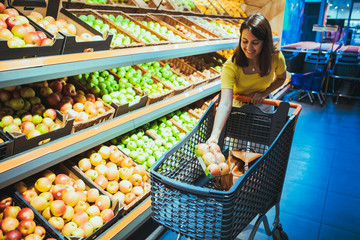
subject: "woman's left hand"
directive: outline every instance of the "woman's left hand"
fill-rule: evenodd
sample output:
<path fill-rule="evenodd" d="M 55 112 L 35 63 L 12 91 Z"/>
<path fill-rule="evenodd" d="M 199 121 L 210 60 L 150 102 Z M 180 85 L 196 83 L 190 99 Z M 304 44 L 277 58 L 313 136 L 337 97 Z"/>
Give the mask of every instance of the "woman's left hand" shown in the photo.
<path fill-rule="evenodd" d="M 252 97 L 252 101 L 251 102 L 256 105 L 257 105 L 261 104 L 263 99 L 265 99 L 266 95 L 264 92 L 258 92 L 254 93 L 251 97 Z"/>

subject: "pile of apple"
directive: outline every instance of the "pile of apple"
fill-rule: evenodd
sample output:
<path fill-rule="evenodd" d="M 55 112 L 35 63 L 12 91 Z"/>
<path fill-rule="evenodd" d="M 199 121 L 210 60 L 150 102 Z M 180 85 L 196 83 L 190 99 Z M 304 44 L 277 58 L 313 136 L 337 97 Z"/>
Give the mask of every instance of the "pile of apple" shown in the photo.
<path fill-rule="evenodd" d="M 27 202 L 37 211 L 58 231 L 64 236 L 84 237 L 88 237 L 105 223 L 114 217 L 114 213 L 111 208 L 111 201 L 109 196 L 100 194 L 98 189 L 92 187 L 86 191 L 86 186 L 83 180 L 79 179 L 74 179 L 63 173 L 57 174 L 47 169 L 41 177 L 37 179 L 33 186 L 28 186 L 22 181 L 17 183 L 15 187 L 22 195 Z"/>
<path fill-rule="evenodd" d="M 87 176 L 103 189 L 112 194 L 114 198 L 127 205 L 140 198 L 149 187 L 147 180 L 146 170 L 144 166 L 134 164 L 131 158 L 122 153 L 114 144 L 110 146 L 103 146 L 96 152 L 92 152 L 88 158 L 82 158 L 77 165 L 85 174 Z"/>
<path fill-rule="evenodd" d="M 42 103 L 40 98 L 36 96 L 36 92 L 32 87 L 26 86 L 13 86 L 0 89 L 0 114 L 1 118 L 0 125 L 4 132 L 17 132 L 25 134 L 29 138 L 35 137 L 56 129 L 61 128 L 60 124 L 55 122 L 56 116 L 56 111 L 51 108 L 46 109 Z"/>
<path fill-rule="evenodd" d="M 234 49 L 231 49 L 227 50 L 221 50 L 216 53 L 218 53 L 227 59 L 231 57 L 234 53 Z"/>
<path fill-rule="evenodd" d="M 190 74 L 187 74 L 184 70 L 180 70 L 182 69 L 176 67 L 174 63 L 170 62 L 169 64 L 171 69 L 175 72 L 179 72 L 185 76 L 184 78 L 188 81 L 195 82 L 193 83 L 199 82 L 204 80 L 204 78 L 195 72 L 189 75 Z"/>
<path fill-rule="evenodd" d="M 152 78 L 152 75 L 149 73 L 144 73 L 144 75 L 140 69 L 136 69 L 131 66 L 128 66 L 124 67 L 116 68 L 115 73 L 120 77 L 119 82 L 119 86 L 124 86 L 128 88 L 129 86 L 140 89 L 143 93 L 143 95 L 148 95 L 152 97 L 155 97 L 170 91 L 168 88 L 164 87 L 164 85 L 160 82 L 155 83 Z"/>
<path fill-rule="evenodd" d="M 196 64 L 191 61 L 191 59 L 190 59 L 186 57 L 180 59 L 182 60 L 199 71 L 208 79 L 210 78 L 214 78 L 219 76 L 219 73 L 217 72 L 213 72 L 206 68 L 205 63 L 204 65 L 200 64 Z"/>
<path fill-rule="evenodd" d="M 198 27 L 194 25 L 192 25 L 191 28 L 198 32 L 208 39 L 213 39 L 216 38 L 212 35 L 205 32 Z"/>
<path fill-rule="evenodd" d="M 125 18 L 121 15 L 117 15 L 116 17 L 112 14 L 106 15 L 108 14 L 104 14 L 103 17 L 104 17 L 115 23 L 115 24 L 129 32 L 135 37 L 141 40 L 146 43 L 158 42 L 160 41 L 157 36 L 156 36 L 149 31 L 137 24 L 127 18 Z M 115 38 L 115 41 L 121 41 Z"/>
<path fill-rule="evenodd" d="M 95 94 L 89 93 L 85 94 L 82 90 L 76 90 L 76 87 L 71 83 L 67 82 L 67 78 L 60 79 L 56 79 L 49 82 L 49 87 L 52 92 L 45 96 L 47 101 L 49 105 L 59 110 L 66 116 L 67 115 L 72 118 L 77 122 L 86 121 L 97 116 L 106 112 L 104 104 L 101 100 L 96 100 Z"/>
<path fill-rule="evenodd" d="M 184 26 L 180 25 L 176 25 L 175 28 L 176 29 L 182 33 L 186 36 L 193 40 L 197 40 L 197 37 L 195 33 L 191 33 L 193 32 L 187 30 Z"/>
<path fill-rule="evenodd" d="M 148 171 L 152 165 L 157 161 L 166 150 L 161 139 L 155 140 L 150 137 L 146 135 L 144 129 L 140 128 L 131 131 L 131 132 L 118 137 L 111 140 L 113 144 L 116 144 L 119 149 L 125 154 L 130 157 L 136 162 L 146 168 Z"/>
<path fill-rule="evenodd" d="M 178 124 L 189 131 L 192 130 L 197 123 L 198 121 L 198 119 L 190 114 L 186 111 L 177 110 L 175 113 L 172 117 L 173 120 Z"/>
<path fill-rule="evenodd" d="M 118 33 L 116 29 L 111 27 L 110 25 L 106 23 L 101 19 L 95 17 L 94 15 L 90 14 L 86 15 L 82 14 L 82 15 L 78 16 L 79 19 L 85 22 L 92 27 L 103 34 L 104 35 L 108 32 L 113 34 L 114 36 L 112 40 L 111 45 L 113 47 L 124 45 L 130 45 L 134 43 L 129 37 L 124 35 L 125 34 Z M 98 40 L 103 40 L 101 37 L 97 36 Z"/>
<path fill-rule="evenodd" d="M 226 163 L 224 155 L 222 154 L 219 146 L 215 143 L 211 143 L 209 144 L 205 143 L 201 143 L 195 146 L 195 155 L 198 157 L 199 161 L 203 162 L 205 165 L 206 169 L 203 171 L 207 170 L 211 176 L 220 176 L 228 174 L 230 171 L 229 165 Z"/>
<path fill-rule="evenodd" d="M 196 23 L 202 27 L 213 33 L 218 36 L 225 38 L 238 38 L 238 35 L 232 29 L 228 28 L 224 28 L 224 26 L 220 23 L 213 21 L 210 22 L 202 18 L 194 16 L 189 16 L 188 18 Z"/>
<path fill-rule="evenodd" d="M 82 85 L 90 91 L 97 96 L 102 98 L 102 100 L 108 104 L 114 103 L 122 105 L 127 103 L 131 104 L 135 104 L 139 102 L 141 98 L 133 88 L 131 84 L 127 82 L 123 83 L 116 81 L 115 76 L 108 71 L 104 70 L 85 74 L 80 74 L 73 77 Z M 114 74 L 118 72 L 118 67 L 111 70 Z"/>
<path fill-rule="evenodd" d="M 29 22 L 29 21 L 26 17 L 19 15 L 19 13 L 16 9 L 12 8 L 5 9 L 4 4 L 0 2 L 0 38 L 7 40 L 7 44 L 9 48 L 13 48 L 29 46 L 44 46 L 53 44 L 53 40 L 47 37 L 45 33 L 41 31 L 37 31 Z"/>
<path fill-rule="evenodd" d="M 146 26 L 167 39 L 172 42 L 180 42 L 187 41 L 187 40 L 176 34 L 171 30 L 170 30 L 165 26 L 160 25 L 158 22 L 148 21 L 144 21 L 144 20 L 140 22 L 145 26 Z"/>
<path fill-rule="evenodd" d="M 161 79 L 164 83 L 173 88 L 185 87 L 191 84 L 190 82 L 182 77 L 179 76 L 171 71 L 171 68 L 169 64 L 165 64 L 163 67 L 159 62 L 150 62 L 148 63 L 140 64 L 140 66 L 152 74 Z"/>
<path fill-rule="evenodd" d="M 46 232 L 45 227 L 38 225 L 35 221 L 35 215 L 32 209 L 27 207 L 23 208 L 17 205 L 13 202 L 13 198 L 8 196 L 2 196 L 0 202 L 0 212 L 1 216 L 0 234 L 0 239 L 18 240 L 22 239 L 27 240 L 40 240 L 45 238 Z M 54 238 L 47 238 L 47 240 L 50 240 Z"/>

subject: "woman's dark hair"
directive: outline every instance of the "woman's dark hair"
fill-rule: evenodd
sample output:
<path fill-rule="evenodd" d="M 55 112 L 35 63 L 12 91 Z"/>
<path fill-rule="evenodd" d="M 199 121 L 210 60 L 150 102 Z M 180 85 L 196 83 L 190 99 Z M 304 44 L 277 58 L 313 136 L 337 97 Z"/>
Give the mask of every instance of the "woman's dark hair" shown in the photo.
<path fill-rule="evenodd" d="M 244 29 L 248 29 L 256 38 L 263 41 L 263 46 L 259 56 L 260 76 L 264 76 L 269 74 L 271 70 L 271 63 L 272 55 L 275 51 L 275 47 L 274 47 L 271 28 L 269 23 L 267 19 L 259 13 L 255 13 L 246 18 L 241 25 L 240 30 L 240 35 L 242 35 Z M 245 54 L 241 48 L 241 36 L 238 45 L 232 58 L 232 60 L 237 65 L 241 67 L 246 67 L 249 65 L 248 60 Z"/>

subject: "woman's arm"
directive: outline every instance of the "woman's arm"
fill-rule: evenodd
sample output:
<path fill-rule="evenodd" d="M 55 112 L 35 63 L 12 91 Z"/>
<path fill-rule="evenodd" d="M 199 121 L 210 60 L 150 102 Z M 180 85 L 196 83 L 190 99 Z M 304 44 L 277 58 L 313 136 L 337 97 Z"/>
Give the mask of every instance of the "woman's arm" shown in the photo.
<path fill-rule="evenodd" d="M 221 96 L 220 103 L 219 103 L 215 117 L 213 128 L 210 138 L 206 142 L 209 143 L 213 142 L 218 143 L 218 140 L 222 130 L 224 127 L 229 115 L 231 111 L 233 99 L 233 90 L 224 88 L 225 89 L 221 89 Z"/>
<path fill-rule="evenodd" d="M 257 92 L 252 95 L 252 103 L 255 104 L 261 104 L 262 100 L 275 90 L 282 86 L 284 83 L 286 79 L 286 70 L 284 73 L 279 75 L 275 75 L 275 79 L 271 84 L 265 91 L 261 92 Z"/>

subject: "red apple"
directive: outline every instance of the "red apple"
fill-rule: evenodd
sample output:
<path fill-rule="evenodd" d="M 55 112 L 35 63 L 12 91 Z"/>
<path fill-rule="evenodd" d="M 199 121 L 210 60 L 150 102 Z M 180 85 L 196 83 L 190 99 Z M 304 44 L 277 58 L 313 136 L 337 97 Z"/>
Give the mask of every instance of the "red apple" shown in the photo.
<path fill-rule="evenodd" d="M 3 233 L 7 233 L 11 231 L 16 229 L 18 227 L 19 223 L 19 222 L 16 218 L 12 217 L 8 217 L 4 218 L 1 222 L 1 229 L 5 232 Z"/>
<path fill-rule="evenodd" d="M 4 21 L 9 17 L 11 17 L 7 14 L 0 13 L 0 19 Z"/>
<path fill-rule="evenodd" d="M 7 28 L 7 23 L 6 25 L 5 20 L 0 19 L 0 29 L 5 28 Z"/>
<path fill-rule="evenodd" d="M 26 208 L 22 208 L 17 215 L 17 219 L 20 221 L 25 220 L 33 220 L 34 218 L 34 214 L 33 210 L 27 207 Z"/>
<path fill-rule="evenodd" d="M 87 213 L 83 211 L 78 211 L 80 212 L 76 212 L 73 217 L 72 221 L 78 225 L 76 226 L 79 226 L 84 223 L 89 221 L 89 217 Z"/>
<path fill-rule="evenodd" d="M 66 191 L 63 195 L 62 199 L 66 205 L 73 207 L 79 202 L 79 194 L 76 192 L 70 191 Z"/>
<path fill-rule="evenodd" d="M 31 25 L 29 23 L 25 23 L 21 25 L 24 26 L 26 28 L 27 32 L 34 32 L 35 34 L 35 28 Z"/>
<path fill-rule="evenodd" d="M 108 221 L 114 217 L 114 213 L 112 209 L 103 209 L 105 210 L 101 211 L 100 216 L 102 219 L 104 223 Z"/>
<path fill-rule="evenodd" d="M 30 189 L 22 193 L 23 198 L 28 202 L 30 203 L 30 201 L 34 198 L 38 196 L 38 195 L 34 190 Z"/>
<path fill-rule="evenodd" d="M 64 95 L 72 97 L 76 96 L 76 89 L 74 85 L 70 83 L 69 83 L 65 85 L 62 92 L 63 92 Z"/>
<path fill-rule="evenodd" d="M 89 222 L 93 225 L 94 229 L 97 229 L 103 226 L 103 222 L 104 223 L 102 218 L 99 216 L 93 216 L 95 217 L 91 217 L 89 220 Z"/>
<path fill-rule="evenodd" d="M 85 212 L 88 208 L 89 207 L 90 207 L 89 203 L 88 203 L 84 201 L 79 201 L 75 207 L 74 208 L 75 213 L 80 211 L 84 211 Z"/>
<path fill-rule="evenodd" d="M 7 207 L 12 205 L 12 201 L 13 202 L 11 197 L 6 196 L 2 196 L 0 199 L 0 212 L 1 212 Z"/>
<path fill-rule="evenodd" d="M 50 179 L 46 177 L 42 177 L 40 178 L 36 181 L 34 185 L 37 191 L 38 190 L 40 192 L 48 192 L 52 186 L 52 183 Z"/>
<path fill-rule="evenodd" d="M 4 13 L 3 12 L 6 8 L 4 4 L 0 2 L 0 13 Z"/>
<path fill-rule="evenodd" d="M 41 46 L 49 46 L 53 45 L 53 40 L 49 38 L 43 38 L 41 41 Z"/>
<path fill-rule="evenodd" d="M 34 220 L 29 219 L 25 219 L 25 220 L 20 221 L 18 228 L 18 229 L 23 235 L 27 235 L 31 234 L 35 231 L 36 223 L 35 224 Z"/>
<path fill-rule="evenodd" d="M 139 196 L 143 194 L 144 192 L 144 191 L 143 187 L 139 186 L 135 186 L 131 191 L 133 193 L 137 196 Z"/>
<path fill-rule="evenodd" d="M 108 184 L 106 188 L 106 189 L 109 193 L 114 194 L 118 191 L 119 187 L 119 182 L 115 180 L 108 182 Z"/>
<path fill-rule="evenodd" d="M 62 216 L 62 217 L 65 221 L 66 222 L 72 221 L 71 220 L 73 217 L 75 213 L 74 208 L 70 206 L 66 206 L 66 208 L 65 212 Z"/>
<path fill-rule="evenodd" d="M 8 17 L 5 21 L 6 24 L 8 29 L 11 30 L 12 30 L 13 27 L 18 25 L 21 26 L 20 23 L 20 21 L 14 17 L 10 17 L 12 16 Z"/>
<path fill-rule="evenodd" d="M 1 28 L 3 29 L 0 29 L 0 37 L 5 39 L 8 40 L 12 39 L 14 36 L 9 29 L 5 28 Z"/>
<path fill-rule="evenodd" d="M 218 145 L 218 144 L 212 142 L 212 143 L 209 144 L 209 148 L 211 152 L 215 153 L 216 152 L 220 152 L 221 150 L 219 146 Z"/>
<path fill-rule="evenodd" d="M 96 199 L 95 204 L 100 210 L 101 211 L 105 209 L 106 209 L 110 208 L 111 204 L 110 198 L 108 196 L 104 195 L 101 195 Z"/>
<path fill-rule="evenodd" d="M 122 169 L 123 168 L 130 168 L 134 165 L 132 165 L 133 163 L 132 159 L 129 157 L 124 157 L 121 161 L 120 165 Z"/>
<path fill-rule="evenodd" d="M 94 94 L 88 93 L 85 95 L 87 101 L 94 102 L 96 101 L 96 98 Z"/>
<path fill-rule="evenodd" d="M 49 203 L 46 198 L 41 196 L 38 196 L 31 199 L 30 203 L 34 208 L 36 210 L 41 212 L 42 211 L 48 206 L 49 206 Z"/>
<path fill-rule="evenodd" d="M 56 118 L 56 111 L 53 109 L 49 108 L 48 110 L 47 108 L 43 114 L 44 119 L 46 117 L 52 118 L 50 119 L 55 120 Z"/>
<path fill-rule="evenodd" d="M 64 192 L 65 192 L 66 189 L 64 185 L 60 184 L 57 184 L 53 186 L 50 191 L 52 194 L 54 198 L 54 199 L 61 200 Z"/>
<path fill-rule="evenodd" d="M 43 31 L 36 31 L 36 32 L 40 38 L 42 40 L 48 37 L 46 35 Z"/>
<path fill-rule="evenodd" d="M 38 226 L 35 227 L 34 234 L 35 234 L 41 237 L 42 238 L 44 238 L 46 234 L 46 231 L 44 227 L 38 225 Z"/>
<path fill-rule="evenodd" d="M 230 172 L 230 168 L 228 164 L 225 162 L 223 162 L 219 164 L 220 170 L 221 175 L 224 175 L 229 173 Z"/>
<path fill-rule="evenodd" d="M 55 200 L 50 203 L 50 210 L 53 216 L 57 216 L 55 217 L 61 216 L 65 213 L 66 209 L 66 205 L 64 201 L 62 200 Z"/>
<path fill-rule="evenodd" d="M 142 180 L 142 176 L 138 174 L 133 174 L 130 178 L 130 182 L 131 182 L 133 186 L 139 186 L 141 184 Z"/>
<path fill-rule="evenodd" d="M 20 231 L 15 229 L 15 230 L 10 231 L 6 234 L 4 239 L 7 240 L 20 240 L 22 236 Z"/>
<path fill-rule="evenodd" d="M 126 194 L 125 197 L 125 203 L 128 204 L 129 204 L 136 199 L 136 195 L 133 193 L 130 192 Z"/>
<path fill-rule="evenodd" d="M 218 164 L 217 164 L 211 163 L 213 164 L 210 164 L 207 168 L 209 172 L 212 176 L 217 176 L 221 174 L 221 170 Z"/>
<path fill-rule="evenodd" d="M 40 46 L 41 44 L 41 40 L 39 36 L 34 32 L 27 32 L 24 36 L 24 40 L 26 44 L 31 44 L 36 46 Z"/>
<path fill-rule="evenodd" d="M 42 116 L 44 112 L 46 109 L 44 105 L 40 103 L 36 103 L 38 104 L 33 105 L 31 109 L 31 113 L 34 115 L 38 115 Z"/>
<path fill-rule="evenodd" d="M 32 233 L 34 234 L 32 234 L 25 236 L 24 240 L 42 240 L 42 239 L 39 235 Z M 48 238 L 47 240 L 49 240 Z"/>
<path fill-rule="evenodd" d="M 78 227 L 84 230 L 85 236 L 86 237 L 88 237 L 93 233 L 94 229 L 94 228 L 91 223 L 87 222 L 83 223 Z"/>
<path fill-rule="evenodd" d="M 119 186 L 119 190 L 125 194 L 131 192 L 132 187 L 133 187 L 131 182 L 128 180 L 122 180 L 121 182 L 120 180 Z"/>
<path fill-rule="evenodd" d="M 61 184 L 65 185 L 69 184 L 70 180 L 70 177 L 68 175 L 64 174 L 58 174 L 55 179 L 55 182 L 53 183 L 57 184 Z"/>
<path fill-rule="evenodd" d="M 105 189 L 107 187 L 108 183 L 108 179 L 103 175 L 100 175 L 93 181 L 97 184 L 103 189 Z"/>
<path fill-rule="evenodd" d="M 95 205 L 93 205 L 89 207 L 86 211 L 86 212 L 89 216 L 90 218 L 94 216 L 99 216 L 100 214 L 100 209 Z"/>
<path fill-rule="evenodd" d="M 29 16 L 30 17 L 31 16 L 35 18 L 36 20 L 40 20 L 43 19 L 43 15 L 38 12 L 34 11 L 32 11 Z"/>
<path fill-rule="evenodd" d="M 53 107 L 57 107 L 60 101 L 61 100 L 59 95 L 57 93 L 56 94 L 53 88 L 53 90 L 54 92 L 52 93 L 48 96 L 47 97 L 47 102 Z"/>
<path fill-rule="evenodd" d="M 24 26 L 20 25 L 16 25 L 11 28 L 11 33 L 12 31 L 13 35 L 22 39 L 24 38 L 27 32 L 27 30 Z"/>
<path fill-rule="evenodd" d="M 52 225 L 57 231 L 61 231 L 63 228 L 65 223 L 63 219 L 64 218 L 58 217 L 51 217 L 48 221 L 50 225 Z"/>
<path fill-rule="evenodd" d="M 48 220 L 52 217 L 53 217 L 51 213 L 50 206 L 46 207 L 42 212 L 41 215 L 47 220 Z"/>
<path fill-rule="evenodd" d="M 17 10 L 13 8 L 8 8 L 4 10 L 3 13 L 3 14 L 7 14 L 12 17 L 20 16 L 19 15 L 19 14 Z"/>
<path fill-rule="evenodd" d="M 197 145 L 196 144 L 195 153 L 198 156 L 202 156 L 206 153 L 210 151 L 210 149 L 208 145 L 204 143 L 201 143 Z"/>
<path fill-rule="evenodd" d="M 88 158 L 85 158 L 81 159 L 78 163 L 79 168 L 84 172 L 85 172 L 91 168 L 91 163 L 89 159 Z"/>
<path fill-rule="evenodd" d="M 95 202 L 96 200 L 99 196 L 99 190 L 95 188 L 92 188 L 88 190 L 87 193 L 87 198 L 88 202 Z"/>
<path fill-rule="evenodd" d="M 73 230 L 77 229 L 78 227 L 76 223 L 72 222 L 69 222 L 65 224 L 63 228 L 61 233 L 62 233 L 63 236 L 67 236 L 70 237 Z"/>
<path fill-rule="evenodd" d="M 18 213 L 20 212 L 21 208 L 18 206 L 9 206 L 5 208 L 4 211 L 4 215 L 5 219 L 7 217 L 11 217 L 16 218 Z"/>
<path fill-rule="evenodd" d="M 35 127 L 34 123 L 30 122 L 31 121 L 25 121 L 27 122 L 23 122 L 20 126 L 20 128 L 23 134 L 24 133 L 26 135 L 28 135 L 31 131 L 35 129 Z"/>

